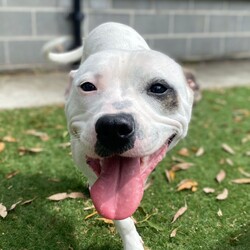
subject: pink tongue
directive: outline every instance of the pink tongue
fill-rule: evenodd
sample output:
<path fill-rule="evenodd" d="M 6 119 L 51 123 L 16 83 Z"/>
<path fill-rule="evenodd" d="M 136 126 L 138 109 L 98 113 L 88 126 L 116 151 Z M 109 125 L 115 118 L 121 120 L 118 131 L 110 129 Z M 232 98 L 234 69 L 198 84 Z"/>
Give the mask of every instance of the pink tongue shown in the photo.
<path fill-rule="evenodd" d="M 135 211 L 139 205 L 143 195 L 144 189 L 144 179 L 140 173 L 140 158 L 128 158 L 115 156 L 103 160 L 103 164 L 100 176 L 91 188 L 90 193 L 94 204 L 97 211 L 105 218 L 119 220 L 124 219 L 131 216 Z"/>

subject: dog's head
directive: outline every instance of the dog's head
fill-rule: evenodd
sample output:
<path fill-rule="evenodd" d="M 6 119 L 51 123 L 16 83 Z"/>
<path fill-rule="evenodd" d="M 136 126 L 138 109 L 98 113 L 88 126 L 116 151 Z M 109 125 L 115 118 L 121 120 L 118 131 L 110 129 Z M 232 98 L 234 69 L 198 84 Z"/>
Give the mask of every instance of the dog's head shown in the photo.
<path fill-rule="evenodd" d="M 71 137 L 73 158 L 89 180 L 91 197 L 98 212 L 106 218 L 115 219 L 123 219 L 129 217 L 138 207 L 143 195 L 144 185 L 148 176 L 162 159 L 167 151 L 173 147 L 182 138 L 186 135 L 190 119 L 193 99 L 191 90 L 188 85 L 181 67 L 174 61 L 165 55 L 152 50 L 140 51 L 131 51 L 110 50 L 99 52 L 88 57 L 80 66 L 78 70 L 71 73 L 72 85 L 68 95 L 66 106 L 66 114 Z"/>

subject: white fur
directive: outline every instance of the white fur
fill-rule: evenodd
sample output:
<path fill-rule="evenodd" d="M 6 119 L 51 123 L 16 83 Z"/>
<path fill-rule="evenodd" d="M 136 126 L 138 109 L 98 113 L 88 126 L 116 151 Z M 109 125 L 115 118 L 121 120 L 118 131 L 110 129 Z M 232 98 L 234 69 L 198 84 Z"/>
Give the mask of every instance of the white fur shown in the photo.
<path fill-rule="evenodd" d="M 95 182 L 97 178 L 95 174 L 86 164 L 85 155 L 95 158 L 101 158 L 95 153 L 94 144 L 96 140 L 95 127 L 95 123 L 101 115 L 109 113 L 114 113 L 118 112 L 114 104 L 118 104 L 125 103 L 122 112 L 128 112 L 134 115 L 140 127 L 140 139 L 136 139 L 135 147 L 122 154 L 128 157 L 141 156 L 147 162 L 147 156 L 153 153 L 157 150 L 164 144 L 171 134 L 176 131 L 177 135 L 170 147 L 171 148 L 182 138 L 187 134 L 188 125 L 191 116 L 192 102 L 192 94 L 186 82 L 182 69 L 176 62 L 165 55 L 150 49 L 145 41 L 136 31 L 129 27 L 121 24 L 113 23 L 106 23 L 99 26 L 90 33 L 86 38 L 84 42 L 84 47 L 77 50 L 63 55 L 50 53 L 49 56 L 52 60 L 62 63 L 68 63 L 77 58 L 82 57 L 82 61 L 78 70 L 71 73 L 72 80 L 72 86 L 69 91 L 66 104 L 66 114 L 68 123 L 68 127 L 72 138 L 72 151 L 74 160 L 78 166 L 88 178 L 90 186 Z M 145 84 L 152 79 L 158 79 L 163 78 L 177 91 L 179 104 L 177 109 L 173 110 L 165 110 L 161 104 L 145 93 Z M 141 239 L 137 232 L 132 219 L 128 218 L 127 219 L 114 222 L 123 241 L 124 249 L 129 250 L 143 249 L 143 244 Z M 87 81 L 96 85 L 98 90 L 94 93 L 85 93 L 78 87 L 81 83 Z"/>

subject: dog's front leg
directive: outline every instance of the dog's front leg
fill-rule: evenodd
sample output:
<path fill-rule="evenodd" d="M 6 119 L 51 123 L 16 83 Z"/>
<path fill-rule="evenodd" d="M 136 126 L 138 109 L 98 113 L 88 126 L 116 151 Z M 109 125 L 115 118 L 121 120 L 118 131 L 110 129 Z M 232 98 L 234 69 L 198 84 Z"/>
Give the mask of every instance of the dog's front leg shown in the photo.
<path fill-rule="evenodd" d="M 131 218 L 127 218 L 123 220 L 118 220 L 114 221 L 116 228 L 120 235 L 122 239 L 123 243 L 124 250 L 142 250 L 144 249 L 143 244 L 143 242 L 137 231 L 133 221 Z"/>

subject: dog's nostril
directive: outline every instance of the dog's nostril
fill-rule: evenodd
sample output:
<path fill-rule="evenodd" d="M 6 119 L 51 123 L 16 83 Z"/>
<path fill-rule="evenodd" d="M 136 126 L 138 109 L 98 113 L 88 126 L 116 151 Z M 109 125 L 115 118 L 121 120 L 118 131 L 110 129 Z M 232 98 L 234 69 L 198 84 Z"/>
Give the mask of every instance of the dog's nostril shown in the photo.
<path fill-rule="evenodd" d="M 117 132 L 118 136 L 123 137 L 129 136 L 132 132 L 133 134 L 134 129 L 132 125 L 134 124 L 127 124 L 123 123 L 125 124 L 121 124 L 117 126 Z"/>

